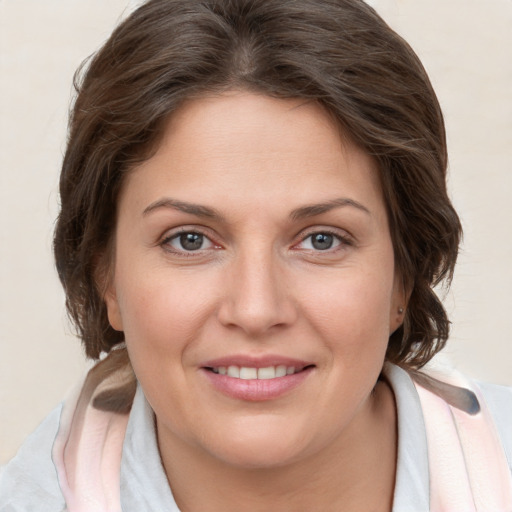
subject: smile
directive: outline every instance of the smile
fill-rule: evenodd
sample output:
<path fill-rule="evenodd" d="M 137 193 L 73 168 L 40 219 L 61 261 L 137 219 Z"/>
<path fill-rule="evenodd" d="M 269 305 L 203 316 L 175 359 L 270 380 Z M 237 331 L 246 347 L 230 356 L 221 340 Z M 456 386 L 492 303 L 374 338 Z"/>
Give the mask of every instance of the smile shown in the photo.
<path fill-rule="evenodd" d="M 287 375 L 292 375 L 299 371 L 303 371 L 303 368 L 296 368 L 293 366 L 279 365 L 260 368 L 232 365 L 228 366 L 220 366 L 209 369 L 214 373 L 238 379 L 247 380 L 252 380 L 256 379 L 261 380 L 269 380 L 284 377 Z"/>
<path fill-rule="evenodd" d="M 234 399 L 249 401 L 264 401 L 277 399 L 292 392 L 296 388 L 300 386 L 316 370 L 316 365 L 308 362 L 279 357 L 269 357 L 260 358 L 240 357 L 227 357 L 206 363 L 201 368 L 203 374 L 211 386 L 220 393 Z"/>

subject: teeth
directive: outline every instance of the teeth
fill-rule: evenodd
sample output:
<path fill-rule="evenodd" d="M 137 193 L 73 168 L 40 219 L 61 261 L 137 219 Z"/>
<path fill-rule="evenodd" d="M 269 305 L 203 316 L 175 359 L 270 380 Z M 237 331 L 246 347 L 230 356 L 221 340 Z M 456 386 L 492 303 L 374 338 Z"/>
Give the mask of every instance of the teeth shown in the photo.
<path fill-rule="evenodd" d="M 287 367 L 284 365 L 280 365 L 276 367 L 276 377 L 282 377 L 286 375 L 287 373 Z M 294 373 L 294 372 L 294 368 L 292 366 L 293 372 L 290 373 Z"/>
<path fill-rule="evenodd" d="M 240 370 L 240 379 L 247 380 L 253 379 L 257 379 L 258 377 L 258 373 L 256 368 L 241 367 Z"/>
<path fill-rule="evenodd" d="M 272 379 L 276 377 L 276 368 L 272 367 L 268 367 L 264 368 L 259 368 L 257 374 L 257 378 L 263 380 L 268 379 Z"/>
<path fill-rule="evenodd" d="M 231 377 L 238 378 L 240 378 L 240 368 L 236 366 L 229 366 L 227 369 L 227 375 Z"/>
<path fill-rule="evenodd" d="M 296 371 L 295 367 L 291 366 L 287 367 L 286 365 L 271 366 L 263 368 L 243 367 L 233 366 L 212 368 L 212 372 L 222 375 L 226 375 L 230 377 L 246 380 L 252 380 L 256 379 L 263 380 L 268 380 L 294 374 Z"/>

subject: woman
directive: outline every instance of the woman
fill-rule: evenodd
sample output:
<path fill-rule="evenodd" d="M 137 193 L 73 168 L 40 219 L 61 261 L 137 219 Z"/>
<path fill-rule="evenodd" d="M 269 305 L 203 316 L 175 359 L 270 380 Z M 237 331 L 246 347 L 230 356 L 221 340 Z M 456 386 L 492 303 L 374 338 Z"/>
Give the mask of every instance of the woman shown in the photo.
<path fill-rule="evenodd" d="M 446 145 L 442 115 L 427 76 L 413 51 L 362 1 L 151 0 L 120 25 L 91 62 L 80 81 L 61 176 L 61 210 L 55 234 L 55 255 L 68 306 L 90 358 L 109 354 L 93 368 L 78 395 L 52 414 L 6 469 L 0 487 L 5 505 L 14 510 L 188 510 L 510 510 L 512 439 L 506 428 L 512 414 L 510 390 L 476 386 L 453 374 L 437 380 L 418 371 L 446 343 L 449 321 L 432 287 L 453 275 L 461 226 L 446 193 Z"/>

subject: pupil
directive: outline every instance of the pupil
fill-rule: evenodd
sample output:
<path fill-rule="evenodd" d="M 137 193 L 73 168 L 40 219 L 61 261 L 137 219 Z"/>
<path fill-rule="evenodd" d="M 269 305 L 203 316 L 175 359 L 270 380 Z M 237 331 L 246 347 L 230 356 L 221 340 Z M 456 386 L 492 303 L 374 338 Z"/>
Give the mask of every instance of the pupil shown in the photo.
<path fill-rule="evenodd" d="M 183 248 L 187 250 L 192 251 L 200 249 L 202 245 L 203 241 L 203 235 L 196 233 L 188 233 L 180 235 L 180 242 Z"/>
<path fill-rule="evenodd" d="M 326 250 L 332 247 L 333 241 L 333 235 L 322 233 L 318 233 L 313 236 L 312 244 L 315 249 L 322 250 Z"/>

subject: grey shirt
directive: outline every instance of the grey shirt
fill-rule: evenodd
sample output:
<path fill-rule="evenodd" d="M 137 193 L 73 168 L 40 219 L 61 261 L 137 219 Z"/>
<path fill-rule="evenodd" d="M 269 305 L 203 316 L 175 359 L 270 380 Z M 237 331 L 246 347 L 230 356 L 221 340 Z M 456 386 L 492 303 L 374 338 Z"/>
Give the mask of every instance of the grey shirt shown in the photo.
<path fill-rule="evenodd" d="M 163 511 L 170 512 L 180 512 L 175 502 L 160 460 L 154 425 L 154 414 L 139 385 L 136 393 L 126 432 L 121 467 L 121 499 L 123 512 Z M 56 471 L 51 459 L 51 451 L 59 424 L 61 407 L 57 407 L 25 442 L 14 459 L 2 469 L 0 476 L 0 512 L 60 512 L 65 510 L 65 504 L 58 484 Z M 398 457 L 393 512 L 427 512 L 429 508 L 429 479 L 427 441 L 420 402 L 413 382 L 405 371 L 393 365 L 386 365 L 385 374 L 395 394 L 398 417 Z M 512 473 L 512 388 L 485 384 L 479 384 L 495 422 L 502 440 L 509 466 Z"/>

